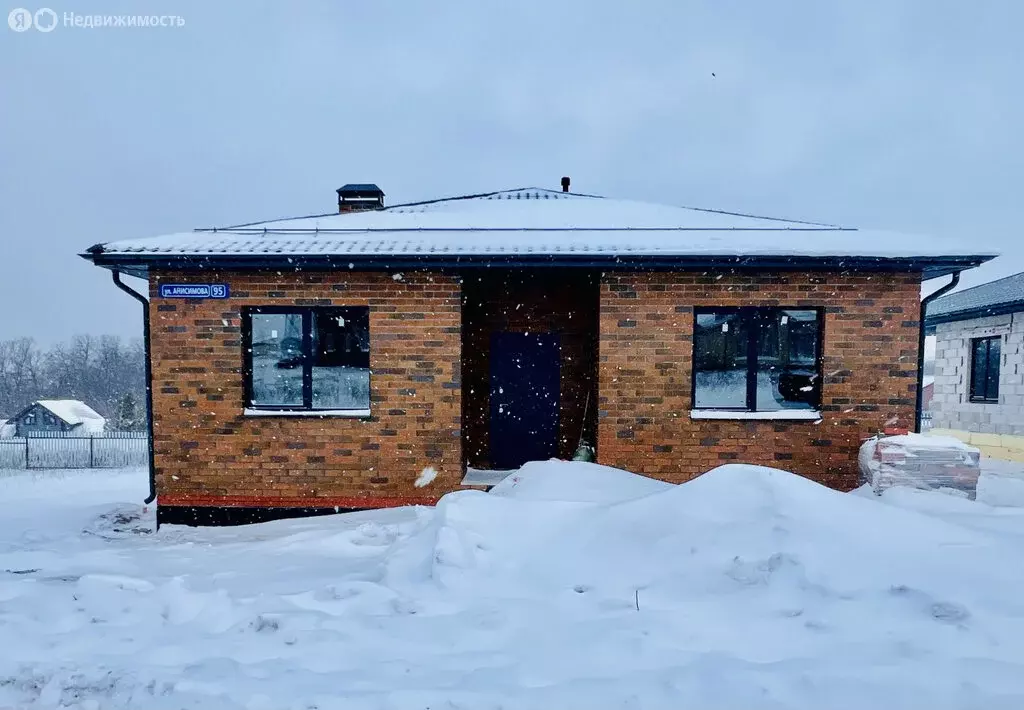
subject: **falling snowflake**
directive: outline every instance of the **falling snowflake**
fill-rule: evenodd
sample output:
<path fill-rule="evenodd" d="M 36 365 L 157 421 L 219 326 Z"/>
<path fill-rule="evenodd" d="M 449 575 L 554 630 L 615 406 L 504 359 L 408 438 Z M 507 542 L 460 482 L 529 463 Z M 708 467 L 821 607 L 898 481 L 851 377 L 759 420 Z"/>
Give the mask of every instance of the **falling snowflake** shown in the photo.
<path fill-rule="evenodd" d="M 438 474 L 437 470 L 434 468 L 429 466 L 424 468 L 419 476 L 414 483 L 415 487 L 420 488 L 430 484 L 435 479 Z"/>

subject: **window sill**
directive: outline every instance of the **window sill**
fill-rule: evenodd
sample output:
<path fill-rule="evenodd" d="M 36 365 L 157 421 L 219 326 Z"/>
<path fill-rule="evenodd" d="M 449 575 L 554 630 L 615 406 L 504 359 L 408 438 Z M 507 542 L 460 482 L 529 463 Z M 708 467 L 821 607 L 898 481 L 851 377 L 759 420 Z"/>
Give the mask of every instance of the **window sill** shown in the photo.
<path fill-rule="evenodd" d="M 244 408 L 243 412 L 244 416 L 261 417 L 295 417 L 318 418 L 351 418 L 364 419 L 370 417 L 371 413 L 369 409 L 353 410 L 283 410 Z"/>
<path fill-rule="evenodd" d="M 722 410 L 708 410 L 700 409 L 690 411 L 691 419 L 702 420 L 742 420 L 785 421 L 819 421 L 823 418 L 820 412 L 811 410 L 790 410 L 755 412 Z"/>

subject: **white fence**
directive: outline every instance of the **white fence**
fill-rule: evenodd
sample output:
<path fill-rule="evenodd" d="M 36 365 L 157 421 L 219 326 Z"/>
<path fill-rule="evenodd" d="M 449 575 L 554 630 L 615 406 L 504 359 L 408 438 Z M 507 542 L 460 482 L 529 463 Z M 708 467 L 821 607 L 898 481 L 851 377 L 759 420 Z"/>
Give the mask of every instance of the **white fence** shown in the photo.
<path fill-rule="evenodd" d="M 112 468 L 147 465 L 148 461 L 148 440 L 146 432 L 109 432 L 91 436 L 59 434 L 0 439 L 0 469 L 104 468 Z"/>

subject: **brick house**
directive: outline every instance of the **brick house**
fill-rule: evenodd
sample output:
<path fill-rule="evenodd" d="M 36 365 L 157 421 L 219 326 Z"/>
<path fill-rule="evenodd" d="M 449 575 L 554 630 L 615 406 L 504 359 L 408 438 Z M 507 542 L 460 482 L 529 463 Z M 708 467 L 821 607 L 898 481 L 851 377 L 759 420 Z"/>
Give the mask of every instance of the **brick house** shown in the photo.
<path fill-rule="evenodd" d="M 936 337 L 935 379 L 931 407 L 933 432 L 957 437 L 980 448 L 988 455 L 998 458 L 1024 461 L 1024 272 L 938 298 L 928 305 L 925 321 L 926 331 Z"/>
<path fill-rule="evenodd" d="M 528 460 L 572 456 L 581 440 L 595 446 L 597 461 L 669 481 L 682 482 L 726 461 L 777 465 L 843 490 L 856 485 L 856 453 L 862 439 L 887 427 L 914 427 L 918 369 L 922 280 L 954 274 L 992 258 L 880 233 L 716 211 L 662 206 L 570 193 L 565 179 L 562 192 L 528 188 L 384 207 L 383 194 L 375 185 L 348 185 L 338 191 L 338 213 L 97 245 L 82 256 L 114 272 L 115 282 L 142 302 L 147 319 L 152 389 L 152 492 L 162 521 L 254 520 L 264 517 L 429 502 L 474 480 L 467 471 L 515 468 Z M 148 300 L 121 282 L 120 273 L 149 279 Z"/>

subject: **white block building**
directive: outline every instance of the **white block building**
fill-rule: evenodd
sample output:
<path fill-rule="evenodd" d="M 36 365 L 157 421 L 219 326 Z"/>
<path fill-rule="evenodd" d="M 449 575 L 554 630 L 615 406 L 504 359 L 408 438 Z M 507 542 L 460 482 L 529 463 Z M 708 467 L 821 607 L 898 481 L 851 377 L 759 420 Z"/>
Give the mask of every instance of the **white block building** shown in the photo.
<path fill-rule="evenodd" d="M 927 332 L 936 336 L 934 393 L 929 407 L 935 433 L 951 434 L 980 447 L 991 456 L 1024 461 L 1024 273 L 1016 275 L 939 298 L 929 305 L 925 321 Z"/>

